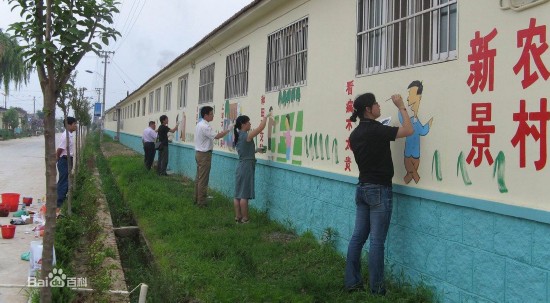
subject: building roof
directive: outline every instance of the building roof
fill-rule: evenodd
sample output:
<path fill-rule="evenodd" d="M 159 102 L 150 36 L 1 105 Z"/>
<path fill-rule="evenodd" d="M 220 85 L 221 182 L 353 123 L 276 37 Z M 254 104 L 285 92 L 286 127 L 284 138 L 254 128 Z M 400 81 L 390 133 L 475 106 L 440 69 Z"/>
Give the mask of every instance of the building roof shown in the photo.
<path fill-rule="evenodd" d="M 152 76 L 139 87 L 131 93 L 125 98 L 117 103 L 113 108 L 116 108 L 119 104 L 123 102 L 127 99 L 133 96 L 134 93 L 139 91 L 150 82 L 158 76 L 170 68 L 180 60 L 195 50 L 201 47 L 208 40 L 217 34 L 225 28 L 236 21 L 240 17 L 261 3 L 268 0 L 254 0 L 220 25 L 211 32 L 204 37 L 194 45 L 186 51 L 177 57 L 171 62 Z"/>

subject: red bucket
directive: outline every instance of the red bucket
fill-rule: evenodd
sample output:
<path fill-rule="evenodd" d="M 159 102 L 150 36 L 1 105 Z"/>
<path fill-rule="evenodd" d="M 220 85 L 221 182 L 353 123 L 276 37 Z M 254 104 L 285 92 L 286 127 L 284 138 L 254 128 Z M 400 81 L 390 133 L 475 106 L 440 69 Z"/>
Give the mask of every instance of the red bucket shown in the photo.
<path fill-rule="evenodd" d="M 3 193 L 1 194 L 2 200 L 2 204 L 7 205 L 9 209 L 10 212 L 14 212 L 18 210 L 19 198 L 20 200 L 20 194 L 16 193 Z"/>
<path fill-rule="evenodd" d="M 11 239 L 14 237 L 15 233 L 16 226 L 14 225 L 3 225 L 2 224 L 1 229 L 2 238 L 7 239 Z"/>
<path fill-rule="evenodd" d="M 33 198 L 31 197 L 23 197 L 22 199 L 24 204 L 28 207 L 32 204 Z"/>

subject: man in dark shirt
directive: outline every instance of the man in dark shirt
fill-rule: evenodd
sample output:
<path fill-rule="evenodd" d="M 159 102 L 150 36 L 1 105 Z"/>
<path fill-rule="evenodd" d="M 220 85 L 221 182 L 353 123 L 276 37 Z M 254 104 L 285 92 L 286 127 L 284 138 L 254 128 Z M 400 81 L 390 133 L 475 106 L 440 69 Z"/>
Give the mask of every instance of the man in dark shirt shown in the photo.
<path fill-rule="evenodd" d="M 166 173 L 169 158 L 168 145 L 168 131 L 173 133 L 178 129 L 178 125 L 171 129 L 167 126 L 168 122 L 168 118 L 165 114 L 160 117 L 161 124 L 157 130 L 158 134 L 158 138 L 160 143 L 157 170 L 158 175 L 167 176 L 167 171 Z"/>
<path fill-rule="evenodd" d="M 370 235 L 370 240 L 368 261 L 370 290 L 372 294 L 385 295 L 386 291 L 383 283 L 384 273 L 384 246 L 390 222 L 392 210 L 392 181 L 394 170 L 391 154 L 390 141 L 411 135 L 413 131 L 409 116 L 400 95 L 393 95 L 391 99 L 395 105 L 403 115 L 403 125 L 399 127 L 386 126 L 375 120 L 381 116 L 380 107 L 372 93 L 366 93 L 356 98 L 354 102 L 354 111 L 349 120 L 355 122 L 359 116 L 359 124 L 350 135 L 350 145 L 360 172 L 355 201 L 357 209 L 356 215 L 355 228 L 349 243 L 345 271 L 345 287 L 350 291 L 364 290 L 360 260 L 361 252 L 366 241 Z"/>

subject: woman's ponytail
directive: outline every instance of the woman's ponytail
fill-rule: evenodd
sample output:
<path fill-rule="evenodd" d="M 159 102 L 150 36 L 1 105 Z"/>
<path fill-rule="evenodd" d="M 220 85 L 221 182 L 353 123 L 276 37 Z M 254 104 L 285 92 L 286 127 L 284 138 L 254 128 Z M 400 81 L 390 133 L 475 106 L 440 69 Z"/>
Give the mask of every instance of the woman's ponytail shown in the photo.
<path fill-rule="evenodd" d="M 251 120 L 250 119 L 248 116 L 244 115 L 237 117 L 234 128 L 234 146 L 236 147 L 238 140 L 239 134 L 238 134 L 240 129 L 241 129 L 243 124 L 244 124 Z"/>

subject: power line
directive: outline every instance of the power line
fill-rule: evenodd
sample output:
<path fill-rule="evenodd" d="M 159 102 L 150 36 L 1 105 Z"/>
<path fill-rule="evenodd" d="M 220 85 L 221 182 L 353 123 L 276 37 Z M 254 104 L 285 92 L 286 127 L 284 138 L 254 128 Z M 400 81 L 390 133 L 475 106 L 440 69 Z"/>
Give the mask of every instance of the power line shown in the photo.
<path fill-rule="evenodd" d="M 115 67 L 123 73 L 129 81 L 131 81 L 135 88 L 136 86 L 137 88 L 137 85 L 124 71 L 113 59 L 112 63 L 114 63 Z M 126 84 L 123 79 L 122 79 L 125 84 Z"/>
<path fill-rule="evenodd" d="M 115 50 L 117 52 L 130 34 L 135 24 L 141 15 L 141 11 L 142 13 L 144 6 L 145 8 L 146 0 L 144 0 L 143 4 L 137 16 L 136 17 L 133 21 L 134 21 L 126 34 L 122 39 Z"/>

